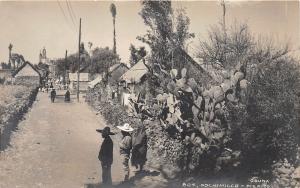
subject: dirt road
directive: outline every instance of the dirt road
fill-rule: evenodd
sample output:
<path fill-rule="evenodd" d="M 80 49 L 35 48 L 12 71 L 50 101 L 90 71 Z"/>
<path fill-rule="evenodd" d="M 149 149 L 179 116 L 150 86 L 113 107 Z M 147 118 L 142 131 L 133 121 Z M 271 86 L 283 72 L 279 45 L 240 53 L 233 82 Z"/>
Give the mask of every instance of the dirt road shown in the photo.
<path fill-rule="evenodd" d="M 101 135 L 94 130 L 105 127 L 104 121 L 92 111 L 82 99 L 80 103 L 74 102 L 64 104 L 63 97 L 59 97 L 55 103 L 50 103 L 50 99 L 46 93 L 39 93 L 37 99 L 32 108 L 25 117 L 25 118 L 19 125 L 19 130 L 13 133 L 11 143 L 12 147 L 10 147 L 0 155 L 0 188 L 33 188 L 37 187 L 48 188 L 64 188 L 93 187 L 101 181 L 100 175 L 101 173 L 100 164 L 97 158 L 100 144 L 102 141 Z M 115 159 L 112 167 L 114 184 L 118 184 L 122 179 L 122 168 L 117 156 L 119 155 L 118 150 L 118 145 L 114 141 L 114 153 Z"/>

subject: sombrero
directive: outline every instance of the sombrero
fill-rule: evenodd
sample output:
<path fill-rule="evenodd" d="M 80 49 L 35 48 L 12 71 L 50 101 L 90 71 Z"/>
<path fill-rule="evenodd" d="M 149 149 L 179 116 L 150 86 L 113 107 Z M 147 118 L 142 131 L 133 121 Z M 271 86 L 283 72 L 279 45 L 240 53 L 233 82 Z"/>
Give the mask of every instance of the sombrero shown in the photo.
<path fill-rule="evenodd" d="M 109 135 L 115 135 L 115 133 L 111 132 L 110 131 L 110 127 L 104 127 L 104 129 L 96 129 L 97 132 L 101 133 L 105 133 Z"/>
<path fill-rule="evenodd" d="M 126 123 L 122 126 L 118 126 L 116 127 L 123 131 L 128 132 L 130 132 L 134 130 L 128 123 Z"/>

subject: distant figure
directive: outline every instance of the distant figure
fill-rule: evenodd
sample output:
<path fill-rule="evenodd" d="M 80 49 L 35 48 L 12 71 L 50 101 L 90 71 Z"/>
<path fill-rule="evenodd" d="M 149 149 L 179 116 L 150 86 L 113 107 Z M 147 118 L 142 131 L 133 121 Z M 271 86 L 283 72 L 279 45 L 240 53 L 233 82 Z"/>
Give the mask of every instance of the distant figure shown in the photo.
<path fill-rule="evenodd" d="M 139 167 L 139 171 L 141 172 L 144 170 L 143 168 L 147 160 L 147 140 L 146 131 L 144 126 L 141 126 L 136 132 L 133 137 L 132 148 L 131 164 L 137 168 Z"/>
<path fill-rule="evenodd" d="M 130 154 L 132 147 L 132 140 L 131 136 L 129 132 L 132 132 L 134 129 L 127 123 L 126 123 L 122 126 L 117 126 L 121 131 L 122 135 L 122 139 L 120 145 L 120 155 L 123 166 L 123 167 L 125 174 L 124 181 L 128 181 L 129 177 L 129 164 Z"/>
<path fill-rule="evenodd" d="M 51 94 L 50 92 L 51 101 L 53 104 L 56 96 L 56 92 L 55 89 L 52 89 Z"/>
<path fill-rule="evenodd" d="M 102 136 L 104 139 L 101 146 L 99 153 L 98 158 L 101 163 L 102 169 L 102 182 L 104 186 L 110 186 L 112 185 L 111 170 L 111 166 L 113 162 L 113 143 L 111 137 L 110 139 L 110 135 L 114 135 L 114 133 L 110 132 L 110 128 L 108 127 L 106 127 L 102 130 L 98 129 L 95 131 L 102 133 Z"/>
<path fill-rule="evenodd" d="M 68 89 L 65 94 L 65 102 L 70 102 L 70 91 Z"/>
<path fill-rule="evenodd" d="M 47 94 L 49 90 L 49 85 L 47 84 L 45 85 L 46 89 Z"/>

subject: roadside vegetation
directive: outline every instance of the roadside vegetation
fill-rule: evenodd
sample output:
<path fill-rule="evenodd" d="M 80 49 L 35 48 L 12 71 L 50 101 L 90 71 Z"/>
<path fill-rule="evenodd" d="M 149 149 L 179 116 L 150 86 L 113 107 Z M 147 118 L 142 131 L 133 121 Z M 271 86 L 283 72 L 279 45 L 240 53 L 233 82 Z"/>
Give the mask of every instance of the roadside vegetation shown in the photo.
<path fill-rule="evenodd" d="M 245 24 L 236 23 L 224 30 L 224 25 L 215 25 L 208 32 L 208 40 L 200 39 L 196 56 L 212 68 L 206 71 L 196 71 L 190 67 L 191 62 L 185 49 L 187 43 L 196 36 L 188 30 L 190 21 L 183 10 L 173 10 L 170 1 L 143 1 L 140 14 L 148 30 L 146 35 L 136 37 L 150 47 L 150 51 L 147 56 L 142 55 L 136 56 L 138 50 L 131 46 L 131 51 L 133 55 L 131 64 L 135 63 L 137 58 L 143 60 L 149 71 L 145 88 L 138 96 L 145 96 L 155 102 L 145 104 L 145 99 L 138 98 L 135 102 L 141 104 L 143 108 L 133 108 L 133 117 L 125 118 L 125 112 L 117 102 L 97 102 L 99 95 L 104 96 L 101 89 L 96 87 L 88 93 L 88 98 L 112 125 L 116 125 L 128 121 L 136 125 L 143 122 L 146 127 L 149 138 L 148 147 L 157 154 L 155 159 L 162 162 L 159 165 L 169 178 L 181 176 L 189 177 L 206 176 L 225 176 L 229 174 L 238 181 L 247 182 L 253 177 L 261 177 L 272 180 L 272 187 L 295 187 L 299 186 L 294 170 L 299 166 L 299 95 L 299 61 L 291 56 L 288 45 L 280 46 L 272 43 L 272 39 L 260 39 L 253 36 L 249 27 Z M 214 75 L 218 74 L 218 80 Z"/>
<path fill-rule="evenodd" d="M 17 128 L 17 124 L 19 120 L 23 117 L 23 114 L 27 112 L 29 107 L 31 106 L 35 99 L 37 92 L 36 88 L 18 85 L 0 85 L 0 135 L 0 150 L 4 149 L 8 146 L 10 138 L 10 134 Z"/>

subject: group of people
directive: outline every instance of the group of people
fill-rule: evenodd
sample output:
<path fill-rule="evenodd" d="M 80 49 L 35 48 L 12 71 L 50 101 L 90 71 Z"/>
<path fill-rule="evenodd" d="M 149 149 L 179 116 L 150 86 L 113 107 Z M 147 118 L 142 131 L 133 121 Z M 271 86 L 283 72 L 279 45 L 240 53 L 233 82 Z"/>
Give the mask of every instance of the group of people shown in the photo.
<path fill-rule="evenodd" d="M 50 93 L 51 102 L 54 103 L 56 96 L 56 91 L 53 87 Z M 67 90 L 64 96 L 65 97 L 64 100 L 66 102 L 70 102 L 70 92 L 67 88 Z"/>
<path fill-rule="evenodd" d="M 43 92 L 47 92 L 48 93 L 50 89 L 50 99 L 53 104 L 55 100 L 57 94 L 52 82 L 51 82 L 49 86 L 49 84 L 45 84 L 45 86 L 44 87 L 40 87 L 39 90 Z M 64 101 L 66 102 L 70 102 L 70 92 L 68 88 L 64 96 Z"/>
<path fill-rule="evenodd" d="M 131 158 L 131 164 L 137 168 L 141 173 L 142 171 L 147 159 L 146 157 L 147 153 L 147 138 L 144 127 L 142 126 L 136 130 L 131 127 L 127 122 L 122 126 L 116 126 L 120 131 L 122 135 L 121 143 L 120 141 L 119 145 L 120 157 L 122 162 L 124 173 L 124 182 L 128 181 L 130 172 L 129 167 L 129 162 Z M 97 131 L 101 133 L 104 139 L 101 145 L 98 157 L 101 163 L 102 169 L 102 182 L 104 186 L 108 186 L 112 185 L 111 170 L 111 166 L 113 162 L 113 142 L 110 136 L 116 133 L 111 132 L 109 127 L 105 127 L 104 129 L 97 129 Z"/>

